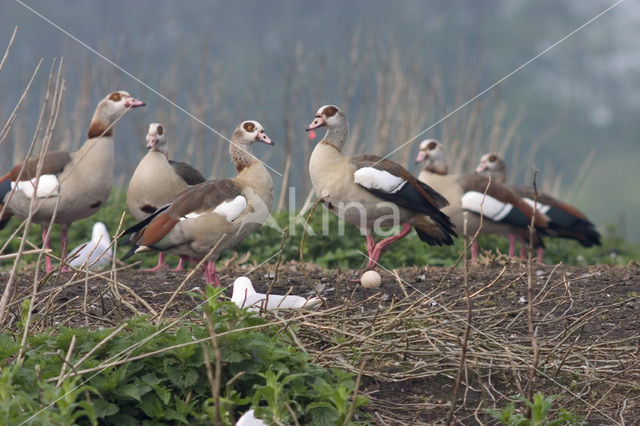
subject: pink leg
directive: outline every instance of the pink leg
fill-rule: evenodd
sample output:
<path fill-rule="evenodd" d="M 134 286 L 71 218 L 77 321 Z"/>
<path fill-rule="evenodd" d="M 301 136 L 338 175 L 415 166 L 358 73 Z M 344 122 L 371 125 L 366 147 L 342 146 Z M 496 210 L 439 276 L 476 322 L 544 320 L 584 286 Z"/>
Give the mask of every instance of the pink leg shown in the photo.
<path fill-rule="evenodd" d="M 152 272 L 156 272 L 161 271 L 167 269 L 167 265 L 165 261 L 165 256 L 163 252 L 159 252 L 157 265 L 154 267 L 149 269 L 145 269 L 145 271 Z"/>
<path fill-rule="evenodd" d="M 372 265 L 373 261 L 372 261 L 374 254 L 375 245 L 375 240 L 373 236 L 374 235 L 366 235 L 366 247 L 369 260 L 368 262 L 367 269 L 372 269 Z"/>
<path fill-rule="evenodd" d="M 42 238 L 43 244 L 43 248 L 45 249 L 49 249 L 50 247 L 50 241 L 48 237 L 47 239 L 47 228 L 43 226 Z M 49 273 L 53 270 L 51 258 L 47 255 L 45 255 L 45 269 L 47 273 Z"/>
<path fill-rule="evenodd" d="M 527 249 L 524 243 L 521 245 L 520 252 L 520 258 L 523 259 L 527 259 Z"/>
<path fill-rule="evenodd" d="M 478 244 L 476 240 L 474 240 L 472 241 L 471 250 L 471 260 L 474 264 L 476 262 L 478 255 L 479 248 Z"/>
<path fill-rule="evenodd" d="M 544 248 L 540 247 L 537 250 L 537 263 L 542 265 L 543 261 Z"/>
<path fill-rule="evenodd" d="M 395 235 L 382 240 L 376 244 L 373 250 L 373 255 L 374 256 L 370 257 L 367 269 L 374 269 L 382 254 L 387 247 L 393 243 L 403 238 L 408 235 L 412 228 L 411 224 L 407 223 L 404 223 L 400 232 Z"/>
<path fill-rule="evenodd" d="M 508 234 L 509 246 L 509 257 L 515 257 L 515 248 L 516 238 L 515 234 Z"/>
<path fill-rule="evenodd" d="M 206 280 L 208 284 L 210 284 L 214 287 L 218 287 L 220 284 L 215 268 L 215 262 L 205 262 L 202 266 L 202 270 Z"/>
<path fill-rule="evenodd" d="M 180 257 L 179 262 L 176 268 L 172 269 L 168 269 L 171 271 L 176 271 L 174 272 L 182 271 L 184 268 L 184 264 L 187 260 L 188 262 L 188 258 L 181 256 Z"/>
<path fill-rule="evenodd" d="M 64 262 L 67 256 L 67 246 L 68 240 L 67 233 L 69 226 L 69 224 L 61 224 L 61 232 L 60 236 L 61 244 L 61 252 L 62 250 L 61 258 Z M 70 272 L 71 270 L 69 267 L 65 266 L 61 268 L 61 272 Z"/>

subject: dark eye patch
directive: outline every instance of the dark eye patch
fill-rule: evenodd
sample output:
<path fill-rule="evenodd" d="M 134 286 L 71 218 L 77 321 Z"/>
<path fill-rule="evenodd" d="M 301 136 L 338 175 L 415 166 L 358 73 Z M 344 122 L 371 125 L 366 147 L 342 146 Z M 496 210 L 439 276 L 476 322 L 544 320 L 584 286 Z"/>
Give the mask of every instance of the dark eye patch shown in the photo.
<path fill-rule="evenodd" d="M 327 117 L 331 117 L 335 115 L 337 112 L 337 108 L 333 106 L 328 106 L 330 107 L 326 107 L 323 112 Z"/>
<path fill-rule="evenodd" d="M 497 156 L 495 154 L 491 154 L 489 157 L 489 161 L 491 162 L 495 162 L 497 160 Z"/>
<path fill-rule="evenodd" d="M 437 142 L 433 141 L 432 141 L 427 145 L 427 149 L 430 150 L 434 150 L 437 146 Z"/>
<path fill-rule="evenodd" d="M 251 132 L 253 131 L 255 127 L 253 123 L 249 122 L 246 122 L 243 127 L 247 132 Z"/>
<path fill-rule="evenodd" d="M 113 92 L 109 97 L 109 99 L 115 102 L 117 102 L 121 100 L 121 94 L 118 92 Z"/>
<path fill-rule="evenodd" d="M 158 125 L 157 128 L 157 133 L 158 135 L 162 135 L 163 133 L 163 127 L 162 125 Z"/>

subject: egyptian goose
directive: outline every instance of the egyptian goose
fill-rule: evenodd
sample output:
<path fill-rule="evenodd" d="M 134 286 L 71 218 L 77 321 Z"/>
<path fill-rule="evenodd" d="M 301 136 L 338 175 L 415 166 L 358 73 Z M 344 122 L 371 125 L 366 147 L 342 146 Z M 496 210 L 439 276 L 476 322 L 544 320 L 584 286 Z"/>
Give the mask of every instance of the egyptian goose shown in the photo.
<path fill-rule="evenodd" d="M 156 250 L 179 255 L 199 262 L 212 250 L 210 257 L 203 263 L 203 271 L 207 282 L 218 286 L 219 282 L 215 269 L 215 262 L 222 252 L 234 246 L 260 227 L 268 217 L 273 197 L 273 181 L 266 167 L 252 154 L 252 144 L 257 141 L 274 145 L 258 121 L 244 121 L 234 130 L 229 151 L 238 175 L 234 178 L 211 180 L 187 188 L 169 205 L 161 208 L 144 220 L 125 231 L 124 235 L 135 233 L 130 239 L 136 244 L 122 259 L 125 260 L 136 252 Z"/>
<path fill-rule="evenodd" d="M 346 115 L 337 106 L 327 105 L 318 110 L 312 123 L 308 126 L 307 131 L 323 127 L 327 128 L 324 138 L 318 142 L 311 155 L 309 165 L 309 171 L 315 194 L 323 200 L 323 204 L 342 219 L 357 226 L 366 237 L 368 258 L 367 269 L 374 269 L 383 252 L 390 244 L 403 238 L 414 228 L 421 240 L 431 245 L 452 244 L 456 235 L 448 216 L 439 210 L 447 205 L 447 200 L 429 186 L 420 182 L 403 167 L 393 161 L 372 155 L 360 155 L 352 157 L 343 156 L 341 152 L 348 136 L 349 126 Z M 379 227 L 401 225 L 401 232 L 376 243 L 373 234 L 381 232 Z"/>
<path fill-rule="evenodd" d="M 538 229 L 547 227 L 546 218 L 539 212 L 534 212 L 533 208 L 521 198 L 503 184 L 477 174 L 453 175 L 448 174 L 448 162 L 443 146 L 433 138 L 421 142 L 416 162 L 425 164 L 418 177 L 423 182 L 427 183 L 446 197 L 451 204 L 442 210 L 449 215 L 459 231 L 463 231 L 465 210 L 473 214 L 467 214 L 467 236 L 471 237 L 477 233 L 484 234 L 512 235 L 528 243 L 529 239 L 529 226 L 535 213 L 534 226 Z M 478 254 L 478 246 L 475 239 L 472 243 L 472 261 L 476 261 Z M 543 244 L 537 232 L 533 242 L 536 247 Z M 484 217 L 481 224 L 480 213 Z"/>
<path fill-rule="evenodd" d="M 82 268 L 86 267 L 90 270 L 97 270 L 102 269 L 111 264 L 113 252 L 111 244 L 111 240 L 105 224 L 101 222 L 96 222 L 92 228 L 92 236 L 91 241 L 82 244 L 72 250 L 69 254 L 69 265 L 75 268 Z"/>
<path fill-rule="evenodd" d="M 533 187 L 525 186 L 512 186 L 510 188 L 532 206 L 536 205 L 533 200 L 538 200 L 537 209 L 545 215 L 548 221 L 548 225 L 545 234 L 549 236 L 576 240 L 585 247 L 600 245 L 600 236 L 593 223 L 588 220 L 584 214 L 574 207 L 554 198 L 547 194 L 540 192 L 536 194 Z M 476 170 L 479 174 L 491 177 L 502 183 L 506 183 L 507 177 L 507 167 L 504 161 L 497 154 L 489 153 L 482 156 Z M 510 236 L 509 241 L 510 245 L 509 252 L 511 256 L 515 256 L 515 238 Z M 542 258 L 544 248 L 538 247 L 538 259 Z M 521 246 L 521 257 L 524 257 L 524 246 Z"/>
<path fill-rule="evenodd" d="M 150 123 L 146 139 L 146 148 L 150 150 L 142 159 L 135 170 L 129 183 L 126 200 L 128 208 L 137 221 L 141 221 L 151 215 L 159 208 L 168 204 L 174 200 L 178 194 L 189 186 L 205 182 L 205 178 L 195 169 L 186 163 L 169 160 L 167 155 L 168 147 L 165 128 L 161 123 Z M 157 271 L 166 269 L 167 265 L 164 259 L 164 253 L 160 252 L 157 266 L 147 271 Z M 181 258 L 176 271 L 182 270 L 183 259 Z"/>
<path fill-rule="evenodd" d="M 49 248 L 49 240 L 46 236 L 47 230 L 56 209 L 54 222 L 61 224 L 61 234 L 62 258 L 66 258 L 67 230 L 72 222 L 91 215 L 100 209 L 109 196 L 112 188 L 114 163 L 114 124 L 129 110 L 146 104 L 133 97 L 127 91 L 117 91 L 108 95 L 98 104 L 90 124 L 86 142 L 76 152 L 57 151 L 46 153 L 43 158 L 40 178 L 38 183 L 37 174 L 38 157 L 29 159 L 16 165 L 7 173 L 0 178 L 0 198 L 3 202 L 7 211 L 23 220 L 29 215 L 29 205 L 34 195 L 36 200 L 32 221 L 43 226 L 43 243 L 45 248 Z M 47 255 L 45 261 L 47 273 L 53 271 L 51 260 Z M 16 191 L 8 191 L 5 184 L 8 180 Z"/>

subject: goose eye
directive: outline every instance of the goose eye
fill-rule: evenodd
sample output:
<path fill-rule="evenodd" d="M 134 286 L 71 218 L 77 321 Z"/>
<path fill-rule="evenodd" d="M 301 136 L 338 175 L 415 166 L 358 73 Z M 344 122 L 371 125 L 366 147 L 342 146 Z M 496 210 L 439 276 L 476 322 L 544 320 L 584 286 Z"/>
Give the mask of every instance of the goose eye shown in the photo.
<path fill-rule="evenodd" d="M 493 154 L 489 156 L 489 161 L 491 162 L 495 162 L 497 158 L 497 156 Z"/>
<path fill-rule="evenodd" d="M 157 128 L 157 133 L 158 135 L 162 135 L 163 133 L 163 129 L 162 125 L 158 125 Z"/>
<path fill-rule="evenodd" d="M 121 97 L 120 93 L 116 92 L 115 92 L 110 95 L 109 99 L 115 102 L 119 102 L 121 98 Z"/>
<path fill-rule="evenodd" d="M 437 146 L 437 142 L 433 141 L 431 141 L 428 145 L 428 147 L 427 145 L 428 150 L 434 150 Z"/>
<path fill-rule="evenodd" d="M 330 106 L 326 108 L 325 109 L 323 112 L 327 117 L 331 117 L 335 115 L 337 112 L 337 108 L 333 106 Z"/>
<path fill-rule="evenodd" d="M 243 127 L 248 132 L 253 132 L 254 128 L 255 128 L 254 124 L 250 122 L 246 122 Z"/>

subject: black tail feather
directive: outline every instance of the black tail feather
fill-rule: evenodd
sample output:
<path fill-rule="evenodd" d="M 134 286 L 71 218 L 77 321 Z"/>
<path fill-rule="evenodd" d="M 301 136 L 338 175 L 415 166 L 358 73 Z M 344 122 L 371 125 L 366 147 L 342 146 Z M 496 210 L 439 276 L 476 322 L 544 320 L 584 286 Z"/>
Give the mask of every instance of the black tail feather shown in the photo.
<path fill-rule="evenodd" d="M 548 233 L 550 236 L 575 240 L 585 247 L 597 246 L 601 245 L 601 236 L 590 221 L 579 220 L 569 226 L 561 226 L 557 225 L 553 222 L 549 224 L 549 231 Z"/>
<path fill-rule="evenodd" d="M 454 241 L 453 240 L 451 235 L 457 236 L 453 230 L 453 234 L 447 233 L 445 239 L 440 239 L 433 236 L 427 233 L 416 228 L 414 228 L 420 239 L 424 242 L 430 245 L 436 245 L 440 246 L 445 245 L 452 245 Z"/>
<path fill-rule="evenodd" d="M 12 215 L 8 210 L 8 208 L 4 206 L 3 202 L 5 197 L 11 190 L 11 182 L 7 180 L 0 183 L 0 229 L 3 229 L 5 227 Z M 4 214 L 2 211 L 4 208 Z"/>
<path fill-rule="evenodd" d="M 159 214 L 166 210 L 170 205 L 165 205 L 157 210 L 152 214 L 148 217 L 129 228 L 124 231 L 121 237 L 131 234 L 133 234 L 144 228 L 147 225 Z M 130 237 L 128 241 L 124 243 L 133 242 Z"/>
<path fill-rule="evenodd" d="M 11 218 L 12 214 L 7 212 L 1 213 L 3 208 L 3 204 L 0 204 L 0 230 L 4 229 L 7 224 Z"/>
<path fill-rule="evenodd" d="M 135 254 L 136 250 L 140 247 L 138 245 L 134 245 L 121 259 L 121 261 L 125 261 L 126 260 Z"/>

